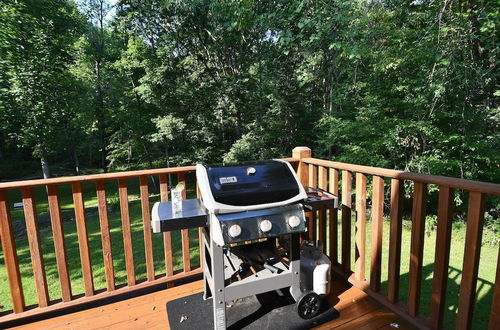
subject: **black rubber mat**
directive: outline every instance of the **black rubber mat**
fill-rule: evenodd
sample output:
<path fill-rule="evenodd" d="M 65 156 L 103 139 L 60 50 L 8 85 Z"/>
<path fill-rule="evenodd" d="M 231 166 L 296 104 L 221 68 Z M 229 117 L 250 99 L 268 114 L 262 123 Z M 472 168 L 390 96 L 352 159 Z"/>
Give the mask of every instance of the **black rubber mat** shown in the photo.
<path fill-rule="evenodd" d="M 296 312 L 296 305 L 293 299 L 288 293 L 281 295 L 274 291 L 237 300 L 233 305 L 227 305 L 226 310 L 226 316 L 228 329 L 308 329 L 330 321 L 340 316 L 337 311 L 329 306 L 327 302 L 323 301 L 320 313 L 312 319 L 308 320 L 301 319 Z M 168 302 L 166 306 L 170 328 L 173 330 L 180 329 L 193 329 L 197 330 L 208 329 L 213 329 L 213 323 L 212 300 L 203 300 L 203 293 L 199 293 Z M 288 292 L 288 290 L 283 290 L 283 292 Z"/>

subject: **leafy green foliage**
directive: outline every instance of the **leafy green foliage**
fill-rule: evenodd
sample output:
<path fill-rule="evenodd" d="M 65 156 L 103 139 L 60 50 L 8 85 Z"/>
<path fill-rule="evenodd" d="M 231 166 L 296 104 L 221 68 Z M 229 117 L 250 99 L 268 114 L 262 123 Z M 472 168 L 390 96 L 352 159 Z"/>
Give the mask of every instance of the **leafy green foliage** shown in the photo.
<path fill-rule="evenodd" d="M 51 0 L 1 3 L 0 118 L 5 124 L 0 129 L 1 157 L 49 157 L 52 163 L 68 167 L 115 169 L 178 165 L 197 162 L 221 162 L 288 156 L 295 145 L 309 145 L 317 156 L 346 162 L 498 182 L 500 157 L 498 90 L 498 6 L 493 2 L 426 1 L 400 2 L 328 1 L 240 2 L 120 0 L 113 7 L 105 0 L 81 0 L 78 11 L 72 2 Z"/>

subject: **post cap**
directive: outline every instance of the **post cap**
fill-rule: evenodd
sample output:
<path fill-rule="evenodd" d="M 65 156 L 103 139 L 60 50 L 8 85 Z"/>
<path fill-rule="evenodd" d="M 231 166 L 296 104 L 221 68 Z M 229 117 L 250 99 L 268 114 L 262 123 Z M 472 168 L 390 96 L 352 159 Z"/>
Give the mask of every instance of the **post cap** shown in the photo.
<path fill-rule="evenodd" d="M 292 151 L 292 157 L 298 159 L 305 158 L 309 158 L 312 156 L 312 152 L 310 148 L 303 146 L 297 146 L 299 147 L 295 147 Z"/>

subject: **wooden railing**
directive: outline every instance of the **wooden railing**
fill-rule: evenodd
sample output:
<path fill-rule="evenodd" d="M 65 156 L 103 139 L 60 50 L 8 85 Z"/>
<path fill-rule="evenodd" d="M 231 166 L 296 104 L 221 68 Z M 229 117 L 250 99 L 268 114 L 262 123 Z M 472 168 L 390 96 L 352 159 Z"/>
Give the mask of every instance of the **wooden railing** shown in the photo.
<path fill-rule="evenodd" d="M 335 194 L 339 193 L 339 174 L 341 187 L 341 231 L 340 264 L 337 256 L 339 236 L 338 231 L 338 209 L 328 211 L 329 243 L 329 253 L 336 273 L 342 276 L 354 285 L 366 291 L 370 296 L 399 314 L 419 328 L 442 329 L 447 286 L 453 211 L 454 207 L 453 194 L 455 189 L 465 190 L 469 194 L 465 244 L 456 329 L 470 329 L 475 301 L 482 233 L 484 218 L 484 202 L 487 194 L 500 195 L 500 185 L 446 177 L 421 174 L 328 161 L 312 158 L 310 149 L 299 147 L 294 150 L 294 157 L 300 159 L 298 172 L 303 184 L 326 189 Z M 439 190 L 434 268 L 432 283 L 432 295 L 430 303 L 430 316 L 424 317 L 420 313 L 424 236 L 428 190 L 430 184 L 438 185 Z M 403 185 L 405 181 L 413 183 L 413 197 L 411 212 L 411 238 L 407 300 L 407 305 L 399 301 L 401 253 L 403 217 Z M 382 257 L 384 190 L 390 188 L 390 221 L 388 255 L 388 265 L 382 265 Z M 372 177 L 371 206 L 371 235 L 370 276 L 368 280 L 365 277 L 367 215 L 367 178 Z M 496 273 L 489 325 L 490 329 L 497 329 L 500 322 L 500 256 Z M 327 218 L 324 211 L 312 216 L 313 221 L 309 225 L 311 238 L 324 240 Z M 351 212 L 355 211 L 354 269 L 351 269 Z M 381 275 L 383 266 L 388 268 L 387 291 L 381 292 Z M 352 178 L 355 177 L 355 204 L 352 203 Z M 386 183 L 385 179 L 390 179 L 390 185 Z"/>
<path fill-rule="evenodd" d="M 182 259 L 180 269 L 175 270 L 172 232 L 163 233 L 163 270 L 158 275 L 150 223 L 150 181 L 158 182 L 160 201 L 168 200 L 169 177 L 191 188 L 192 197 L 200 195 L 192 176 L 194 166 L 4 183 L 0 183 L 0 239 L 2 243 L 2 252 L 11 293 L 12 311 L 0 313 L 0 326 L 7 322 L 83 304 L 165 283 L 170 287 L 177 280 L 201 274 L 200 266 L 191 264 L 189 231 L 185 230 L 180 233 Z M 438 328 L 442 326 L 449 264 L 454 188 L 469 191 L 468 210 L 462 281 L 460 287 L 457 328 L 465 329 L 470 327 L 474 307 L 486 194 L 500 195 L 500 185 L 327 161 L 311 158 L 311 150 L 303 146 L 293 149 L 293 158 L 285 159 L 294 165 L 303 184 L 324 189 L 340 196 L 340 227 L 338 209 L 323 210 L 310 214 L 308 237 L 325 241 L 324 249 L 330 257 L 336 274 L 344 277 L 354 285 L 364 290 L 372 297 L 417 326 L 423 328 Z M 419 314 L 422 273 L 424 234 L 428 188 L 429 184 L 439 185 L 438 217 L 431 305 L 429 318 Z M 34 306 L 26 306 L 11 214 L 9 195 L 13 191 L 21 191 L 23 210 L 34 282 L 39 303 Z M 73 295 L 71 274 L 67 254 L 68 235 L 64 230 L 58 186 L 71 184 L 83 286 L 83 294 Z M 34 190 L 45 186 L 61 297 L 49 296 L 46 269 L 48 264 L 43 255 Z M 105 281 L 105 288 L 97 291 L 94 286 L 93 261 L 89 239 L 87 215 L 83 184 L 93 183 L 95 187 Z M 403 214 L 404 181 L 413 183 L 413 195 L 409 279 L 406 305 L 399 302 Z M 109 199 L 105 183 L 111 181 L 117 183 L 121 222 L 120 230 L 123 238 L 123 259 L 127 282 L 116 285 L 116 260 L 113 256 L 113 245 L 108 208 Z M 128 184 L 131 180 L 138 181 L 144 246 L 133 245 Z M 382 265 L 383 220 L 384 214 L 384 192 L 390 188 L 390 219 L 388 265 Z M 500 324 L 500 266 L 497 266 L 496 279 L 490 317 L 490 329 Z M 371 204 L 371 242 L 368 280 L 365 273 L 367 254 L 367 204 Z M 139 250 L 144 251 L 145 267 L 145 279 L 136 275 L 135 252 Z M 387 293 L 381 290 L 381 272 L 388 267 Z M 371 178 L 371 198 L 367 197 L 368 178 Z M 355 234 L 351 232 L 353 210 L 355 214 Z M 355 199 L 353 207 L 352 194 L 353 179 L 355 183 Z M 201 261 L 202 255 L 198 245 L 198 253 Z M 9 297 L 0 297 L 2 302 Z"/>
<path fill-rule="evenodd" d="M 174 272 L 172 250 L 171 233 L 163 233 L 165 262 L 165 274 L 155 275 L 151 226 L 150 199 L 148 180 L 156 176 L 162 200 L 168 200 L 168 184 L 167 175 L 176 178 L 178 182 L 185 182 L 185 175 L 195 170 L 194 166 L 183 167 L 93 175 L 2 183 L 0 185 L 0 236 L 2 243 L 2 251 L 9 282 L 12 301 L 13 311 L 1 313 L 0 323 L 86 303 L 167 282 L 168 283 L 201 273 L 201 268 L 191 268 L 189 254 L 189 237 L 187 231 L 182 232 L 182 248 L 183 260 L 182 271 Z M 23 207 L 32 265 L 32 269 L 38 300 L 38 306 L 26 306 L 18 260 L 18 256 L 11 218 L 9 192 L 14 190 L 21 190 Z M 83 296 L 73 295 L 68 264 L 66 243 L 69 238 L 64 234 L 60 202 L 58 194 L 58 186 L 71 184 L 80 259 L 84 288 Z M 49 297 L 46 269 L 47 263 L 43 255 L 35 199 L 33 189 L 43 185 L 46 189 L 61 297 Z M 87 227 L 86 211 L 82 183 L 91 182 L 95 185 L 106 286 L 105 290 L 96 291 L 94 287 L 94 279 Z M 126 276 L 126 284 L 121 286 L 115 285 L 115 272 L 108 214 L 108 205 L 105 184 L 109 181 L 117 181 L 118 190 Z M 144 247 L 133 245 L 131 226 L 127 182 L 131 179 L 138 179 L 143 229 Z M 138 278 L 135 273 L 134 251 L 144 248 L 146 269 L 146 279 Z M 0 297 L 4 302 L 7 297 Z"/>

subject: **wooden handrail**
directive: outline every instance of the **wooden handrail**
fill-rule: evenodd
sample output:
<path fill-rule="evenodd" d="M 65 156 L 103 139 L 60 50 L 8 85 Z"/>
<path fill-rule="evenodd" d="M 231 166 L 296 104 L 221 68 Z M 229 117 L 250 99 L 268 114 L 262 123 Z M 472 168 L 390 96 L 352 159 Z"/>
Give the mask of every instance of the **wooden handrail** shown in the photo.
<path fill-rule="evenodd" d="M 500 195 L 500 184 L 476 181 L 464 179 L 434 175 L 423 174 L 403 171 L 359 165 L 343 163 L 313 158 L 303 158 L 300 160 L 306 164 L 310 164 L 348 171 L 362 173 L 372 175 L 403 180 L 407 180 L 429 184 L 433 184 L 460 189 L 496 195 Z"/>
<path fill-rule="evenodd" d="M 191 172 L 195 170 L 195 166 L 186 166 L 182 167 L 166 168 L 147 170 L 143 170 L 119 172 L 98 174 L 63 177 L 44 179 L 29 180 L 0 183 L 0 189 L 13 189 L 27 187 L 32 187 L 50 185 L 55 185 L 75 183 L 80 183 L 92 181 L 119 179 L 138 177 L 145 175 L 147 176 L 165 174 L 183 172 Z"/>

